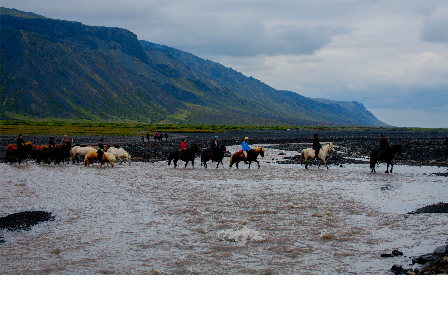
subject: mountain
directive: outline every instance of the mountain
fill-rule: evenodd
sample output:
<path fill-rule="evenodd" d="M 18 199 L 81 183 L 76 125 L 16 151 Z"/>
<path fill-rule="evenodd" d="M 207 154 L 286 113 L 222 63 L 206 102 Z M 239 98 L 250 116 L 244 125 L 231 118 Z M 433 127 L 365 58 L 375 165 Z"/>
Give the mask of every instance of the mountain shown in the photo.
<path fill-rule="evenodd" d="M 39 15 L 0 7 L 0 54 L 1 102 L 0 119 L 13 120 L 54 118 L 72 120 L 113 121 L 131 121 L 163 123 L 248 125 L 342 125 L 387 126 L 357 102 L 341 102 L 308 98 L 293 92 L 276 90 L 256 79 L 219 64 L 173 48 L 139 40 L 135 34 L 125 29 L 87 26 L 77 22 L 49 19 Z"/>

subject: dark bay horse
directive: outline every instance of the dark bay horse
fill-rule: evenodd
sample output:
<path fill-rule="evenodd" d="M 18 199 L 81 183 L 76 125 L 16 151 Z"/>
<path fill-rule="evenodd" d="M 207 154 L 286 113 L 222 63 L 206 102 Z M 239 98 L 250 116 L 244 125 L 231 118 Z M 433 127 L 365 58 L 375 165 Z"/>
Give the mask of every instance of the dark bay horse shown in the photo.
<path fill-rule="evenodd" d="M 216 149 L 214 153 L 210 150 L 204 150 L 201 155 L 201 165 L 204 165 L 205 168 L 207 168 L 207 161 L 211 160 L 215 162 L 217 162 L 217 164 L 216 169 L 217 167 L 218 169 L 220 162 L 223 167 L 223 162 L 222 162 L 224 155 L 226 152 L 226 146 L 222 143 L 220 147 Z"/>
<path fill-rule="evenodd" d="M 392 161 L 395 155 L 396 154 L 401 155 L 402 151 L 402 146 L 400 145 L 394 145 L 389 147 L 389 149 L 385 150 L 385 152 L 381 154 L 379 150 L 375 150 L 371 152 L 370 159 L 370 166 L 371 172 L 375 173 L 376 171 L 375 167 L 378 162 L 383 162 L 387 163 L 387 168 L 385 172 L 385 173 L 389 173 L 389 165 L 391 166 L 390 173 L 392 173 L 393 169 L 393 165 Z"/>
<path fill-rule="evenodd" d="M 11 144 L 7 145 L 6 150 L 6 162 L 12 163 L 15 162 L 21 163 L 21 161 L 26 160 L 30 155 L 32 151 L 33 146 L 31 142 L 26 142 L 23 147 L 22 149 L 19 149 L 16 144 Z"/>
<path fill-rule="evenodd" d="M 258 155 L 260 155 L 264 158 L 264 149 L 261 147 L 257 148 L 252 148 L 248 153 L 246 162 L 247 161 L 249 165 L 249 170 L 251 162 L 257 162 L 258 166 L 260 169 L 260 165 L 257 159 Z M 240 161 L 244 161 L 244 153 L 242 152 L 237 152 L 233 154 L 232 155 L 230 159 L 230 163 L 229 167 L 231 168 L 234 163 L 235 163 L 238 170 L 238 165 Z"/>
<path fill-rule="evenodd" d="M 195 155 L 199 150 L 198 146 L 194 143 L 189 149 L 183 150 L 178 150 L 169 154 L 168 159 L 168 165 L 170 165 L 172 160 L 174 164 L 175 169 L 177 166 L 177 161 L 180 160 L 185 161 L 185 167 L 187 167 L 188 162 L 192 161 L 191 162 L 194 169 L 194 163 Z"/>

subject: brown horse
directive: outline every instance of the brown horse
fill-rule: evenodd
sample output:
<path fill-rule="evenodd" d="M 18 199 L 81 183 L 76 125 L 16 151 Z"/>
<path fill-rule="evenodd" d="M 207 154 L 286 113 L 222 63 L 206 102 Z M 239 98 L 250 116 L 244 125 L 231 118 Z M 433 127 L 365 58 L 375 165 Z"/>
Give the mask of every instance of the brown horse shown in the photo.
<path fill-rule="evenodd" d="M 87 153 L 84 159 L 84 165 L 87 166 L 91 164 L 93 167 L 93 161 L 97 161 L 101 163 L 101 166 L 106 162 L 112 166 L 113 168 L 114 166 L 115 160 L 116 160 L 114 155 L 110 153 L 106 152 L 103 152 L 103 154 L 101 158 L 101 162 L 99 159 L 98 161 L 98 155 L 96 151 L 92 151 L 88 153 Z"/>
<path fill-rule="evenodd" d="M 401 155 L 402 153 L 402 146 L 400 145 L 395 145 L 391 146 L 381 154 L 379 150 L 375 150 L 371 152 L 370 159 L 370 166 L 371 172 L 375 173 L 376 171 L 376 164 L 379 162 L 383 162 L 387 163 L 387 168 L 385 172 L 385 173 L 389 173 L 389 165 L 391 166 L 390 173 L 392 173 L 393 169 L 393 163 L 392 161 L 395 155 L 396 154 Z"/>
<path fill-rule="evenodd" d="M 218 150 L 217 148 L 214 153 L 210 150 L 204 150 L 201 155 L 201 165 L 204 165 L 205 168 L 207 168 L 207 161 L 211 160 L 215 162 L 217 162 L 217 164 L 216 169 L 217 167 L 218 169 L 220 162 L 223 167 L 223 162 L 222 162 L 224 155 L 226 152 L 226 146 L 222 143 Z"/>
<path fill-rule="evenodd" d="M 187 167 L 188 162 L 192 161 L 191 162 L 194 169 L 194 161 L 196 152 L 199 151 L 198 145 L 194 144 L 188 149 L 184 150 L 178 150 L 169 154 L 168 159 L 168 165 L 170 165 L 172 160 L 174 164 L 175 169 L 177 166 L 177 161 L 180 160 L 185 161 L 185 167 Z"/>
<path fill-rule="evenodd" d="M 258 166 L 258 170 L 260 168 L 260 164 L 257 159 L 258 155 L 260 155 L 264 158 L 264 149 L 261 147 L 257 148 L 252 148 L 247 154 L 247 161 L 249 165 L 249 170 L 251 162 L 257 162 Z M 237 152 L 233 154 L 232 155 L 230 159 L 230 163 L 229 167 L 231 168 L 234 163 L 235 163 L 238 170 L 238 165 L 240 161 L 244 161 L 245 157 L 243 152 Z"/>
<path fill-rule="evenodd" d="M 17 162 L 20 164 L 22 160 L 26 160 L 29 156 L 31 153 L 33 146 L 31 142 L 25 142 L 25 143 L 22 149 L 18 149 L 17 144 L 11 144 L 7 145 L 6 149 L 6 153 L 5 162 L 14 163 L 12 162 Z"/>
<path fill-rule="evenodd" d="M 39 165 L 42 160 L 46 163 L 51 163 L 51 150 L 49 145 L 34 145 L 32 149 L 31 158 L 35 160 Z"/>

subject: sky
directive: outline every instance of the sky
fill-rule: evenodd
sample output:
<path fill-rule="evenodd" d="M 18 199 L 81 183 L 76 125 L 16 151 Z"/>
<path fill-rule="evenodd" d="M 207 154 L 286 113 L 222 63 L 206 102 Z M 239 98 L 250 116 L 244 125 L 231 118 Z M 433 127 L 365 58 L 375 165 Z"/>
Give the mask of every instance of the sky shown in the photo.
<path fill-rule="evenodd" d="M 173 47 L 216 62 L 259 80 L 276 89 L 293 91 L 308 97 L 360 102 L 380 120 L 393 126 L 410 127 L 448 128 L 448 1 L 442 0 L 195 0 L 1 0 L 1 6 L 38 14 L 49 18 L 82 22 L 87 25 L 125 28 L 136 34 L 138 39 Z"/>

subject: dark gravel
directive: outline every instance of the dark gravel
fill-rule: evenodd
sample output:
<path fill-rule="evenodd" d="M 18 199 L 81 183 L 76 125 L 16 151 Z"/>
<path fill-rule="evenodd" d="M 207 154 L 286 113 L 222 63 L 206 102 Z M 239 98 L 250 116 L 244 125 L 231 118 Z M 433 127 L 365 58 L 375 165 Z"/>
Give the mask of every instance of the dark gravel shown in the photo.
<path fill-rule="evenodd" d="M 295 164 L 300 163 L 300 151 L 310 146 L 314 134 L 318 133 L 321 142 L 331 142 L 341 150 L 344 149 L 345 153 L 331 153 L 327 164 L 339 165 L 349 163 L 359 163 L 358 157 L 369 157 L 371 150 L 378 149 L 381 132 L 385 134 L 390 145 L 399 144 L 403 145 L 403 154 L 396 159 L 395 164 L 448 166 L 448 159 L 445 142 L 446 132 L 435 131 L 421 132 L 415 132 L 404 130 L 325 130 L 297 130 L 293 129 L 288 131 L 254 130 L 244 130 L 217 134 L 226 145 L 239 145 L 245 136 L 250 137 L 250 144 L 273 144 L 274 148 L 291 151 L 297 151 L 297 155 L 290 157 L 281 157 L 282 163 L 288 163 Z M 112 136 L 103 136 L 104 143 L 110 145 L 119 145 L 129 152 L 133 161 L 143 161 L 150 162 L 168 159 L 168 154 L 180 148 L 180 140 L 185 137 L 188 145 L 196 143 L 202 149 L 209 148 L 209 144 L 216 134 L 204 133 L 170 133 L 168 141 L 164 140 L 154 141 L 153 137 L 142 142 L 139 136 L 128 136 L 124 137 Z M 98 144 L 100 136 L 74 136 L 73 145 Z M 0 161 L 4 161 L 6 144 L 16 143 L 17 136 L 0 136 Z M 50 136 L 38 136 L 24 136 L 24 141 L 30 141 L 34 144 L 47 144 Z M 55 135 L 56 140 L 62 139 L 62 135 Z M 310 164 L 315 164 L 313 159 Z"/>

